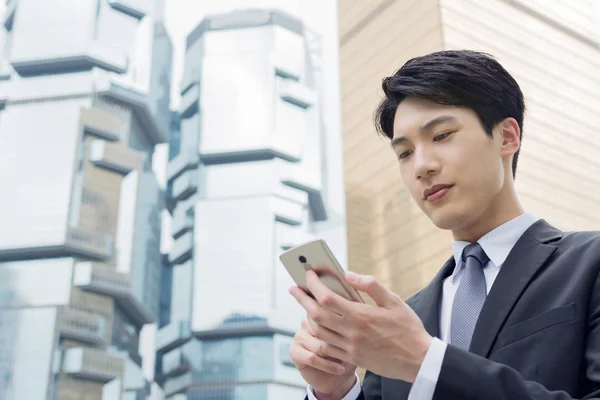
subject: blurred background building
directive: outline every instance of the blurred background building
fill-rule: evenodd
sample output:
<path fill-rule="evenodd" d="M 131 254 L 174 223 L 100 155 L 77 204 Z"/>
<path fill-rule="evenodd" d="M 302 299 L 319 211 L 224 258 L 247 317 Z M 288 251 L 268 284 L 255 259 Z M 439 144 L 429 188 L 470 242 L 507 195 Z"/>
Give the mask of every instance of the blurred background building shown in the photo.
<path fill-rule="evenodd" d="M 443 49 L 468 49 L 485 51 L 494 55 L 518 81 L 525 95 L 528 108 L 516 183 L 524 208 L 564 230 L 599 229 L 600 213 L 597 204 L 600 193 L 600 158 L 600 138 L 595 129 L 600 121 L 600 3 L 592 0 L 560 0 L 538 1 L 512 0 L 380 0 L 365 2 L 339 0 L 339 21 L 343 140 L 347 207 L 348 250 L 349 268 L 355 271 L 373 274 L 405 299 L 427 284 L 451 254 L 451 235 L 437 229 L 419 209 L 402 183 L 396 158 L 389 147 L 389 141 L 377 138 L 373 123 L 373 112 L 382 95 L 381 82 L 383 77 L 391 75 L 410 58 Z"/>
<path fill-rule="evenodd" d="M 0 399 L 145 399 L 151 392 L 151 380 L 144 374 L 139 342 L 143 325 L 156 321 L 159 314 L 161 210 L 164 205 L 163 194 L 152 170 L 152 155 L 157 144 L 168 141 L 171 68 L 170 41 L 151 2 L 79 0 L 14 0 L 6 2 L 1 39 L 0 185 L 11 193 L 0 200 Z"/>
<path fill-rule="evenodd" d="M 165 17 L 172 10 L 165 1 L 137 0 L 11 0 L 4 5 L 0 71 L 0 182 L 13 193 L 0 202 L 0 399 L 223 399 L 290 398 L 303 395 L 306 386 L 289 358 L 288 349 L 303 314 L 286 291 L 293 283 L 277 260 L 281 251 L 316 236 L 326 238 L 345 264 L 346 245 L 338 96 L 336 7 L 333 0 L 319 10 L 314 6 L 309 24 L 298 13 L 256 8 L 207 16 L 196 11 L 195 29 L 186 31 L 184 71 L 174 69 L 181 60 L 171 55 L 182 42 L 172 42 Z M 326 25 L 327 34 L 312 28 Z"/>
<path fill-rule="evenodd" d="M 327 238 L 342 254 L 346 253 L 343 206 L 341 146 L 328 144 L 326 135 L 333 135 L 326 128 L 323 112 L 322 44 L 319 35 L 308 29 L 298 17 L 276 10 L 249 9 L 208 16 L 187 36 L 184 73 L 180 87 L 180 107 L 173 119 L 173 132 L 166 178 L 172 215 L 171 230 L 173 241 L 168 258 L 171 270 L 165 282 L 171 281 L 170 312 L 157 333 L 157 376 L 167 396 L 180 395 L 189 399 L 268 399 L 303 398 L 305 384 L 289 357 L 289 346 L 303 314 L 287 291 L 293 283 L 277 258 L 282 251 L 317 236 Z"/>

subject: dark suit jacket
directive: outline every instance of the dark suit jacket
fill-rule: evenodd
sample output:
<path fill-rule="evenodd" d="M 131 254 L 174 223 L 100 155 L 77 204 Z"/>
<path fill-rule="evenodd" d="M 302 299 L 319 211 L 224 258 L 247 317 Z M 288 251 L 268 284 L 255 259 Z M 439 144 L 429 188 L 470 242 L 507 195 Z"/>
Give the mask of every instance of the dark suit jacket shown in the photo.
<path fill-rule="evenodd" d="M 598 274 L 600 269 L 600 232 L 585 232 L 563 233 L 542 220 L 533 224 L 518 241 L 503 264 L 486 300 L 477 323 L 469 352 L 448 345 L 433 399 L 529 400 L 600 399 L 600 283 Z M 443 267 L 430 284 L 407 301 L 419 316 L 430 335 L 439 337 L 440 306 L 443 280 L 453 272 L 455 264 L 452 257 Z M 411 386 L 408 382 L 384 378 L 367 371 L 360 400 L 394 400 L 407 399 Z"/>

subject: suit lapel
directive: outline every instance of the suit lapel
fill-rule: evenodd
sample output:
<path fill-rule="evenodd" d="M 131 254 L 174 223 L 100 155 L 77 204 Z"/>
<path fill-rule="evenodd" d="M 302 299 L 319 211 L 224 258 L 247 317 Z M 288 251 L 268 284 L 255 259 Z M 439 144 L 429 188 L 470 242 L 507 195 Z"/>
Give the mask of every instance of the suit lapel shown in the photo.
<path fill-rule="evenodd" d="M 450 276 L 455 266 L 454 258 L 452 256 L 444 265 L 428 286 L 423 289 L 415 299 L 412 308 L 422 321 L 427 332 L 433 336 L 440 337 L 440 329 L 439 325 L 440 315 L 441 300 L 443 289 L 443 282 L 446 277 Z"/>
<path fill-rule="evenodd" d="M 488 357 L 496 338 L 506 319 L 523 292 L 533 277 L 549 257 L 553 254 L 557 247 L 547 243 L 561 238 L 563 234 L 542 219 L 531 226 L 518 241 L 503 264 L 486 300 L 475 328 L 474 334 L 471 342 L 470 351 L 484 357 Z"/>
<path fill-rule="evenodd" d="M 442 268 L 430 283 L 415 296 L 407 301 L 407 303 L 421 319 L 425 328 L 430 335 L 440 338 L 439 320 L 444 279 L 452 273 L 455 263 L 453 257 L 446 262 Z M 400 380 L 382 378 L 381 382 L 383 398 L 403 399 L 407 398 L 412 386 L 411 384 Z"/>

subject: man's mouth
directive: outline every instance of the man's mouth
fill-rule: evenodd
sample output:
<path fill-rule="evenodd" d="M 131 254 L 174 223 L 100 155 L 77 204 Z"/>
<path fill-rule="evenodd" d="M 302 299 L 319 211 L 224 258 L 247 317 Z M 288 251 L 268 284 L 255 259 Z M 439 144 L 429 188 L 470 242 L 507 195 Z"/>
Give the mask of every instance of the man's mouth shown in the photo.
<path fill-rule="evenodd" d="M 434 185 L 426 189 L 423 193 L 423 199 L 427 201 L 436 201 L 444 197 L 451 187 L 455 185 L 443 184 L 437 184 L 439 185 Z"/>

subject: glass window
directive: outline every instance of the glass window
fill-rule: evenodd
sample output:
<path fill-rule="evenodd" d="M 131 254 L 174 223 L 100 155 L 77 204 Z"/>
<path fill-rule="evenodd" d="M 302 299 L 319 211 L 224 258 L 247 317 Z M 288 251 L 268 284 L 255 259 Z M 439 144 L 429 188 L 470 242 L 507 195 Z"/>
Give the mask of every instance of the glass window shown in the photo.
<path fill-rule="evenodd" d="M 118 350 L 127 354 L 138 366 L 141 365 L 141 357 L 139 354 L 139 337 L 140 331 L 127 317 L 118 306 L 115 306 L 115 312 L 113 320 L 112 343 L 113 347 Z"/>
<path fill-rule="evenodd" d="M 232 382 L 260 380 L 269 380 L 273 378 L 273 369 L 274 353 L 272 337 L 246 337 L 204 341 L 202 342 L 201 361 L 200 369 L 195 370 L 195 379 L 201 383 L 216 382 Z"/>

